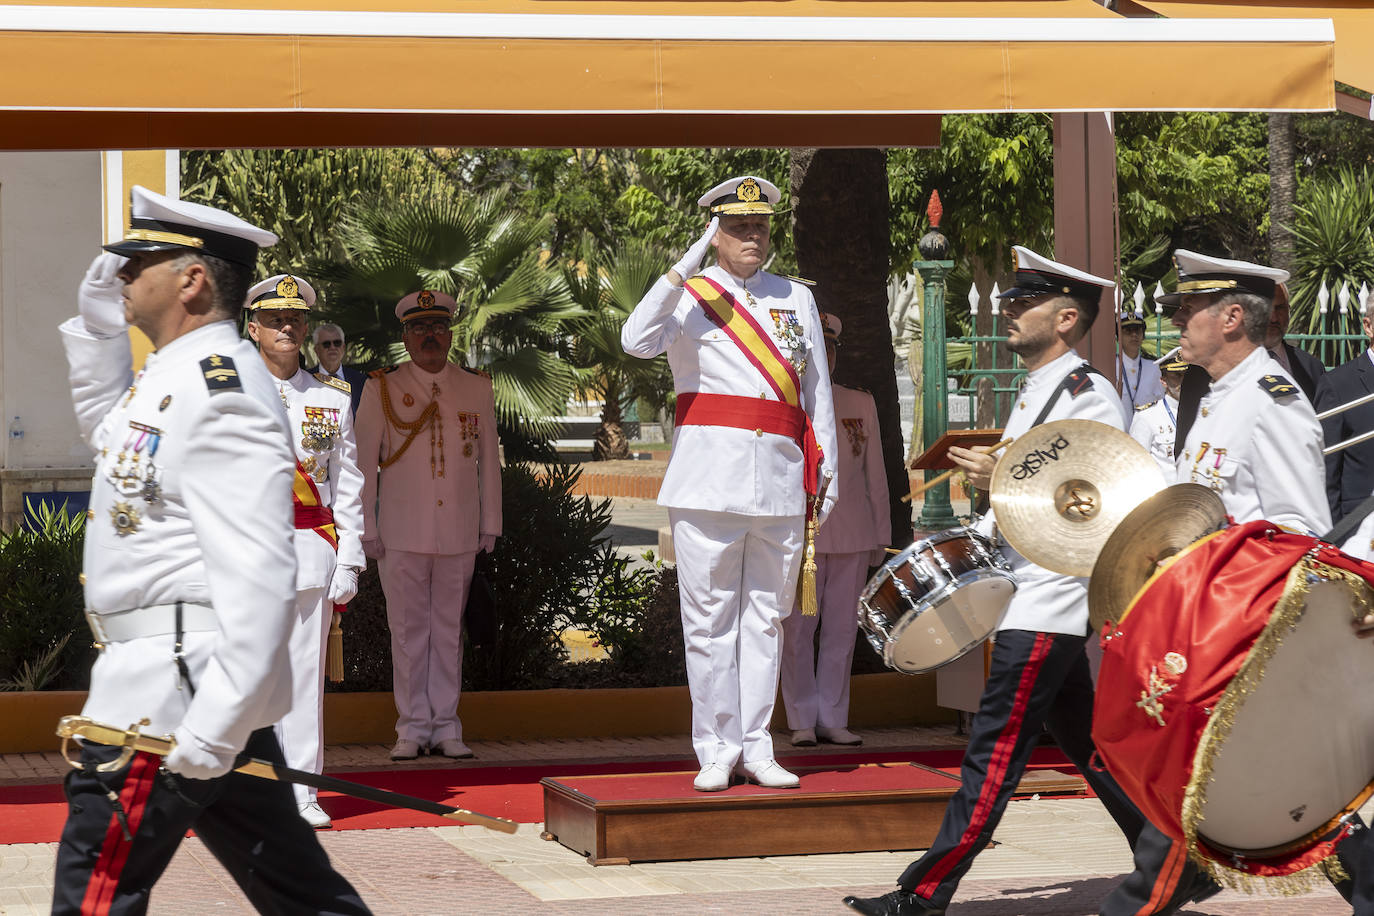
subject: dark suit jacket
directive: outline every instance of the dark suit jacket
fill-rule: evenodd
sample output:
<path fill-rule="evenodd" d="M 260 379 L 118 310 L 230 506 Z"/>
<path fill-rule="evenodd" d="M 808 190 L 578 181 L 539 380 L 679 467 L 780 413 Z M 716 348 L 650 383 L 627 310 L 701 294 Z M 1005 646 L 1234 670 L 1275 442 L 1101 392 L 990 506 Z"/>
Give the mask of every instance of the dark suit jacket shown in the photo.
<path fill-rule="evenodd" d="M 1326 456 L 1326 486 L 1334 523 L 1338 521 L 1374 492 L 1374 439 Z M 1318 413 L 1374 392 L 1374 365 L 1367 351 L 1350 361 L 1333 369 L 1318 379 L 1315 406 Z M 1374 428 L 1374 402 L 1351 409 L 1322 421 L 1324 442 L 1328 446 Z"/>
<path fill-rule="evenodd" d="M 1291 368 L 1292 379 L 1304 393 L 1310 402 L 1315 403 L 1318 380 L 1325 375 L 1327 370 L 1317 357 L 1284 341 L 1283 345 Z"/>
<path fill-rule="evenodd" d="M 343 364 L 340 369 L 345 379 L 351 387 L 351 412 L 356 418 L 356 413 L 361 397 L 363 386 L 367 378 L 366 373 Z M 307 367 L 305 371 L 313 375 L 320 371 L 320 367 L 316 365 Z"/>

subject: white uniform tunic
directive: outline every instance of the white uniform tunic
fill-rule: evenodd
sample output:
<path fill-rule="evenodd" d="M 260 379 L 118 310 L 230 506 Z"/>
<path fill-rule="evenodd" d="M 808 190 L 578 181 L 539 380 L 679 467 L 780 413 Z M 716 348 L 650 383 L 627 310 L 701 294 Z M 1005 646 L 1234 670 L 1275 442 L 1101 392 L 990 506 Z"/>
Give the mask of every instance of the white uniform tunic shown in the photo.
<path fill-rule="evenodd" d="M 1303 532 L 1322 534 L 1331 528 L 1329 504 L 1325 491 L 1322 431 L 1311 405 L 1294 383 L 1281 373 L 1267 351 L 1258 347 L 1220 379 L 1214 381 L 1201 400 L 1198 413 L 1176 462 L 1175 483 L 1193 482 L 1210 487 L 1220 495 L 1227 512 L 1238 523 L 1262 519 Z M 1276 383 L 1285 387 L 1287 391 L 1269 392 Z"/>
<path fill-rule="evenodd" d="M 1179 401 L 1167 393 L 1162 398 L 1148 405 L 1137 408 L 1128 431 L 1131 436 L 1149 452 L 1164 473 L 1167 480 L 1172 480 L 1176 471 L 1173 452 L 1176 433 L 1176 420 Z"/>
<path fill-rule="evenodd" d="M 857 628 L 857 606 L 870 566 L 879 565 L 883 558 L 882 546 L 890 542 L 890 506 L 876 407 L 870 393 L 834 384 L 832 388 L 838 442 L 837 466 L 841 491 L 845 494 L 816 537 L 818 615 L 791 614 L 783 619 L 784 651 L 781 686 L 790 729 L 845 727 L 848 722 L 850 675 Z M 818 625 L 820 632 L 818 652 L 812 648 Z"/>
<path fill-rule="evenodd" d="M 324 662 L 333 609 L 327 592 L 336 564 L 361 569 L 367 564 L 361 548 L 362 523 L 362 476 L 358 469 L 349 392 L 300 370 L 289 380 L 273 379 L 279 395 L 286 406 L 296 460 L 305 468 L 318 494 L 320 505 L 332 509 L 338 546 L 337 550 L 313 528 L 298 528 L 294 536 L 297 559 L 297 599 L 290 643 L 293 687 L 292 708 L 278 724 L 277 733 L 288 767 L 319 773 L 323 770 L 323 696 Z M 315 800 L 317 790 L 297 783 L 294 788 L 298 804 Z"/>
<path fill-rule="evenodd" d="M 689 685 L 693 710 L 693 745 L 700 763 L 760 762 L 774 757 L 768 727 L 778 686 L 782 619 L 791 613 L 799 569 L 806 501 L 802 450 L 790 437 L 748 429 L 680 424 L 674 431 L 673 449 L 658 501 L 669 508 L 678 568 Z M 660 278 L 621 328 L 624 351 L 648 359 L 666 351 L 677 393 L 701 392 L 778 400 L 762 373 L 707 315 L 692 295 Z M 743 284 L 717 265 L 703 274 L 723 287 L 771 338 L 783 356 L 803 368 L 799 373 L 801 406 L 811 418 L 823 459 L 822 475 L 835 473 L 837 453 L 831 387 L 825 363 L 822 326 L 811 292 L 803 285 L 759 270 Z M 841 493 L 839 481 L 832 481 L 819 517 L 823 520 Z"/>
<path fill-rule="evenodd" d="M 999 628 L 1058 633 L 1083 637 L 1088 633 L 1087 578 L 1077 578 L 1050 571 L 1029 561 L 1004 542 L 1001 548 L 1015 575 L 1018 586 Z M 1123 428 L 1121 402 L 1109 381 L 1097 374 L 1090 374 L 1091 388 L 1074 397 L 1060 388 L 1065 376 L 1084 364 L 1082 357 L 1071 351 L 1028 374 L 1007 423 L 1003 438 L 1015 439 L 1027 432 L 1049 398 L 1056 398 L 1044 422 L 1066 419 L 1090 420 L 1100 422 L 1119 430 Z M 995 521 L 995 514 L 990 512 L 977 524 L 977 530 L 986 535 Z"/>
<path fill-rule="evenodd" d="M 437 403 L 436 423 L 422 429 L 395 462 L 381 470 L 380 462 L 399 453 L 407 435 L 387 421 L 381 398 L 382 378 L 368 379 L 357 413 L 358 462 L 363 478 L 364 538 L 379 537 L 386 552 L 378 563 L 391 635 L 398 738 L 432 746 L 449 739 L 463 739 L 457 709 L 461 690 L 462 618 L 481 537 L 502 533 L 501 480 L 492 383 L 486 376 L 448 363 L 433 375 L 407 361 L 384 374 L 392 413 L 401 423 L 416 421 L 431 402 Z"/>
<path fill-rule="evenodd" d="M 1145 357 L 1143 353 L 1138 353 L 1134 360 L 1118 353 L 1118 363 L 1121 370 L 1121 384 L 1120 397 L 1127 414 L 1132 413 L 1136 408 L 1150 403 L 1163 397 L 1166 390 L 1161 377 L 1161 371 L 1154 361 Z"/>
<path fill-rule="evenodd" d="M 207 745 L 221 752 L 240 751 L 252 731 L 272 724 L 287 711 L 292 693 L 287 643 L 295 597 L 296 569 L 291 501 L 293 462 L 283 405 L 256 350 L 240 338 L 232 322 L 218 322 L 187 333 L 148 356 L 144 369 L 134 379 L 128 338 L 96 339 L 77 317 L 62 324 L 78 425 L 96 457 L 84 552 L 87 609 L 98 616 L 145 608 L 118 618 L 142 625 L 153 619 L 156 634 L 106 642 L 93 668 L 84 716 L 121 727 L 147 716 L 149 733 L 169 734 L 183 724 Z M 184 652 L 195 694 L 181 686 L 174 661 L 174 604 L 187 603 Z"/>

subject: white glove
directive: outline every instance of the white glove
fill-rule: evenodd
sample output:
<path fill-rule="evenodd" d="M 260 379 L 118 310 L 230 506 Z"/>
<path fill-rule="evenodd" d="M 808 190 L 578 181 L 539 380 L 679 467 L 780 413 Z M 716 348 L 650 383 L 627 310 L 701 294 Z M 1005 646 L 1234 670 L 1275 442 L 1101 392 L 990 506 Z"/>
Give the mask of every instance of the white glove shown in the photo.
<path fill-rule="evenodd" d="M 358 570 L 353 567 L 336 564 L 328 590 L 328 599 L 331 603 L 345 605 L 356 596 L 358 589 Z"/>
<path fill-rule="evenodd" d="M 210 749 L 184 725 L 177 728 L 173 736 L 174 746 L 165 759 L 164 765 L 169 771 L 190 779 L 207 780 L 224 775 L 232 769 L 237 753 L 230 751 L 226 752 Z"/>
<path fill-rule="evenodd" d="M 498 535 L 481 535 L 479 541 L 479 553 L 484 551 L 489 554 L 493 552 Z"/>
<path fill-rule="evenodd" d="M 719 217 L 713 217 L 705 232 L 687 251 L 679 262 L 672 268 L 672 272 L 676 273 L 679 279 L 679 284 L 696 274 L 703 261 L 710 243 L 716 232 L 719 224 Z"/>
<path fill-rule="evenodd" d="M 78 307 L 87 331 L 96 338 L 113 338 L 127 332 L 122 292 L 124 283 L 116 275 L 128 260 L 124 257 L 108 252 L 102 252 L 92 262 L 78 290 Z"/>
<path fill-rule="evenodd" d="M 386 552 L 385 548 L 380 538 L 365 538 L 361 538 L 361 545 L 365 555 L 369 558 L 379 560 L 383 558 Z"/>

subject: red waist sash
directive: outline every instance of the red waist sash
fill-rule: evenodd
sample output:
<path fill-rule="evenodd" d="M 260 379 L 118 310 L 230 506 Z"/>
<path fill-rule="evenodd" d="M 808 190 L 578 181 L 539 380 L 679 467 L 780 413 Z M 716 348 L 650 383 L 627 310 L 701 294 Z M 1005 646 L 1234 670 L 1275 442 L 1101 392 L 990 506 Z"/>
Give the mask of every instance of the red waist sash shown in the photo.
<path fill-rule="evenodd" d="M 678 395 L 676 403 L 676 426 L 703 425 L 755 430 L 788 437 L 801 448 L 804 458 L 804 487 L 808 495 L 815 496 L 818 488 L 818 475 L 822 452 L 816 440 L 811 420 L 803 409 L 780 401 L 732 395 L 689 392 Z"/>

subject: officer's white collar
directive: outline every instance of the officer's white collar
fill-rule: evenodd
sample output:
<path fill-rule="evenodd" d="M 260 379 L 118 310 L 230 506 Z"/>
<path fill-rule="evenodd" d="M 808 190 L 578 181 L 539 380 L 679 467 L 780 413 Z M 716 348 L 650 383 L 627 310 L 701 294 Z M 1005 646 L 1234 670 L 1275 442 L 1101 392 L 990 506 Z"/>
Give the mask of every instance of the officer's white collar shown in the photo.
<path fill-rule="evenodd" d="M 1250 370 L 1257 367 L 1260 362 L 1270 363 L 1275 362 L 1272 353 L 1262 346 L 1256 346 L 1248 355 L 1220 378 L 1212 381 L 1208 396 L 1215 397 L 1225 393 L 1236 386 L 1244 379 L 1250 379 Z"/>
<path fill-rule="evenodd" d="M 160 360 L 168 360 L 174 358 L 179 352 L 191 351 L 200 354 L 203 347 L 216 342 L 222 338 L 225 342 L 225 346 L 236 345 L 241 339 L 234 321 L 226 319 L 201 326 L 176 338 L 162 347 L 148 354 L 147 363 L 152 364 Z"/>
<path fill-rule="evenodd" d="M 1025 388 L 1030 388 L 1053 376 L 1055 380 L 1061 380 L 1070 369 L 1080 364 L 1085 360 L 1071 347 L 1067 352 L 1034 370 L 1030 371 L 1026 377 Z"/>

